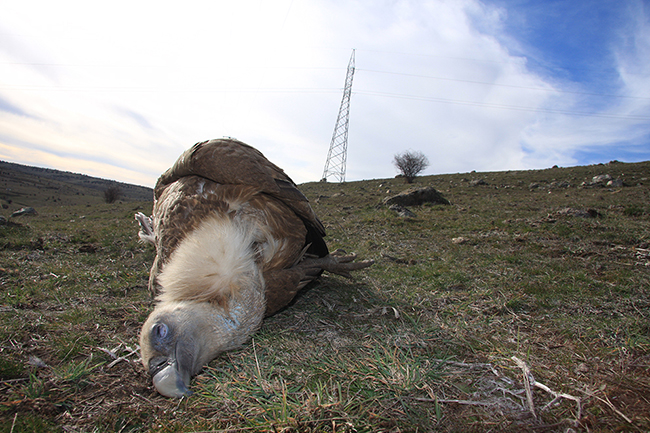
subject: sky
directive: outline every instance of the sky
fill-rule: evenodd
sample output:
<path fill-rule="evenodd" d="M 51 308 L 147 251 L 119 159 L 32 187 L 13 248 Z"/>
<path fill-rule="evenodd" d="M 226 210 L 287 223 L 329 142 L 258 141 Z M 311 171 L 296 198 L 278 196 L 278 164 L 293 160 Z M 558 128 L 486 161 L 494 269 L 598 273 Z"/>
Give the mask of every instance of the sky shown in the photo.
<path fill-rule="evenodd" d="M 298 183 L 321 180 L 339 109 L 349 60 L 355 49 L 355 68 L 350 107 L 346 181 L 392 177 L 398 173 L 392 162 L 395 155 L 410 150 L 423 152 L 431 163 L 423 174 L 516 170 L 591 164 L 612 161 L 634 162 L 650 160 L 650 2 L 637 0 L 228 0 L 168 2 L 117 0 L 109 2 L 20 0 L 0 6 L 0 160 L 81 173 L 149 187 L 192 144 L 212 138 L 233 137 L 254 146 Z"/>

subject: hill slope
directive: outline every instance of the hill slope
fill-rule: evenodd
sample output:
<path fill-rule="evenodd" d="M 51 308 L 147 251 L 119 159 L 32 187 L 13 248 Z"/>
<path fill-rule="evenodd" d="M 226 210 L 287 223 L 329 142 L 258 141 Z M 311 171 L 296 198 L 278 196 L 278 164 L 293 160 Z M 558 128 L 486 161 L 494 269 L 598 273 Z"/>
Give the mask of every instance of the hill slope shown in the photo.
<path fill-rule="evenodd" d="M 179 402 L 157 395 L 138 357 L 138 333 L 153 304 L 147 289 L 149 269 L 154 258 L 153 248 L 138 241 L 134 209 L 151 212 L 151 201 L 72 206 L 44 205 L 37 215 L 16 218 L 0 228 L 0 432 L 128 431 L 161 433 L 206 431 L 287 432 L 420 431 L 457 432 L 575 432 L 650 431 L 650 205 L 650 162 L 541 170 L 437 175 L 418 178 L 416 186 L 435 186 L 453 205 L 412 206 L 415 217 L 405 218 L 379 203 L 410 186 L 399 179 L 380 179 L 340 184 L 314 182 L 300 186 L 326 227 L 328 247 L 356 251 L 361 259 L 375 258 L 375 264 L 350 280 L 326 274 L 298 297 L 292 306 L 265 320 L 259 332 L 241 348 L 216 359 L 191 382 L 194 395 Z M 624 181 L 622 186 L 588 185 L 600 174 Z"/>
<path fill-rule="evenodd" d="M 123 183 L 79 174 L 0 161 L 0 205 L 11 211 L 24 206 L 30 206 L 36 208 L 48 205 L 77 205 L 96 204 L 104 201 L 104 192 L 109 186 L 114 185 L 118 186 L 122 193 L 120 200 L 127 201 L 143 201 L 152 200 L 153 192 L 151 188 Z"/>

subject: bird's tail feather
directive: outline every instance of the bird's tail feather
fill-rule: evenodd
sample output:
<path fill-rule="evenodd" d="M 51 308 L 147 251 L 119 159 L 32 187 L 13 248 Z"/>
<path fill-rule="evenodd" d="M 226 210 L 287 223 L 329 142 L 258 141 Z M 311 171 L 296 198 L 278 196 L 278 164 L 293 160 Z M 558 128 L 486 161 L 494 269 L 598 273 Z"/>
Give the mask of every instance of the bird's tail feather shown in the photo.
<path fill-rule="evenodd" d="M 140 239 L 145 242 L 155 245 L 155 238 L 153 230 L 153 224 L 151 218 L 147 216 L 140 212 L 135 214 L 135 219 L 139 222 L 140 226 L 140 230 L 138 234 Z"/>

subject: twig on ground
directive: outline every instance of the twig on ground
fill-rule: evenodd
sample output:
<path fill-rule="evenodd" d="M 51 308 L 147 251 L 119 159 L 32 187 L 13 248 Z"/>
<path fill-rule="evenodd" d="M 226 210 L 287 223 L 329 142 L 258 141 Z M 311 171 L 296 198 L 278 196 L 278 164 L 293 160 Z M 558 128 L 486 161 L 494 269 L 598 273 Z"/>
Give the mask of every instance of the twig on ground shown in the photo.
<path fill-rule="evenodd" d="M 569 394 L 563 393 L 557 393 L 553 391 L 545 385 L 538 382 L 534 382 L 534 386 L 535 386 L 545 391 L 553 396 L 554 398 L 542 408 L 542 411 L 545 410 L 558 400 L 562 398 L 575 401 L 577 406 L 577 410 L 576 419 L 580 419 L 582 414 L 581 413 L 582 408 L 581 407 L 581 398 L 573 396 Z"/>
<path fill-rule="evenodd" d="M 128 346 L 127 347 L 124 343 L 120 343 L 119 345 L 112 350 L 100 347 L 97 347 L 97 349 L 105 353 L 111 357 L 113 361 L 107 365 L 107 368 L 111 368 L 118 363 L 122 361 L 129 361 L 128 357 L 138 353 L 138 348 L 132 348 Z M 122 356 L 118 356 L 118 350 L 122 348 L 123 345 L 125 350 L 128 352 L 127 354 Z"/>
<path fill-rule="evenodd" d="M 471 370 L 479 370 L 484 371 L 482 370 L 488 369 L 497 377 L 501 377 L 501 375 L 494 367 L 491 363 L 467 363 L 463 362 L 446 360 L 444 359 L 432 358 L 431 360 L 439 363 L 461 368 L 465 368 Z"/>
<path fill-rule="evenodd" d="M 615 407 L 611 402 L 605 394 L 605 399 L 601 398 L 598 396 L 594 394 L 588 393 L 589 396 L 592 396 L 604 403 L 609 407 L 617 414 L 623 418 L 624 420 L 630 424 L 633 424 L 632 420 L 629 418 Z"/>
<path fill-rule="evenodd" d="M 18 413 L 16 412 L 13 419 L 12 425 L 10 431 L 10 433 L 13 433 L 14 431 L 15 426 L 17 418 Z"/>
<path fill-rule="evenodd" d="M 496 405 L 492 402 L 478 401 L 467 400 L 451 399 L 442 399 L 420 398 L 413 398 L 413 400 L 421 402 L 444 403 L 454 403 L 464 405 L 490 406 Z"/>
<path fill-rule="evenodd" d="M 535 380 L 526 363 L 514 355 L 511 359 L 521 368 L 524 375 L 524 381 L 529 409 L 535 418 L 536 418 L 532 393 L 531 385 L 545 391 L 553 396 L 553 399 L 540 410 L 544 411 L 553 405 L 557 401 L 562 398 L 576 402 L 577 411 L 574 422 L 577 423 L 582 416 L 582 412 L 581 399 L 566 393 L 558 393 L 552 390 L 547 386 Z"/>
<path fill-rule="evenodd" d="M 97 349 L 105 353 L 111 357 L 113 359 L 117 359 L 117 355 L 112 351 L 108 349 L 100 347 L 97 347 Z"/>
<path fill-rule="evenodd" d="M 262 378 L 260 366 L 256 351 L 255 342 L 254 338 L 252 338 L 252 344 L 254 355 L 256 366 L 257 373 L 258 375 L 258 379 L 261 380 Z"/>
<path fill-rule="evenodd" d="M 511 358 L 522 370 L 523 374 L 523 381 L 525 389 L 529 411 L 536 420 L 537 416 L 535 410 L 532 394 L 531 383 L 532 374 L 531 374 L 530 370 L 524 361 L 515 356 Z M 533 377 L 532 381 L 535 382 Z"/>

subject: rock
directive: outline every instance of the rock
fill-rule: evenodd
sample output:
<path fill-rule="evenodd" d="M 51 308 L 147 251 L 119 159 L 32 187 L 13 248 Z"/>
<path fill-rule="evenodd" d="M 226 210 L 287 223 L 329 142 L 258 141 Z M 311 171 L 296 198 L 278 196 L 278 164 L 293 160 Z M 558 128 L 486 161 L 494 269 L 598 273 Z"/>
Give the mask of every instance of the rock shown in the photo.
<path fill-rule="evenodd" d="M 6 225 L 7 223 L 7 218 L 3 216 L 0 215 L 0 225 Z"/>
<path fill-rule="evenodd" d="M 546 185 L 542 185 L 538 183 L 531 183 L 528 188 L 532 191 L 538 189 L 543 190 L 566 189 L 570 188 L 572 185 L 567 181 L 555 181 L 555 180 Z M 583 186 L 587 185 L 583 182 Z"/>
<path fill-rule="evenodd" d="M 611 175 L 607 174 L 602 175 L 594 176 L 592 179 L 592 183 L 596 184 L 599 183 L 607 183 L 607 182 L 612 180 L 612 179 Z"/>
<path fill-rule="evenodd" d="M 383 202 L 384 204 L 389 206 L 394 204 L 402 206 L 417 206 L 425 203 L 429 203 L 450 205 L 451 203 L 446 199 L 433 187 L 425 187 L 423 188 L 411 188 L 401 193 L 394 196 L 385 198 Z"/>
<path fill-rule="evenodd" d="M 554 181 L 549 184 L 549 189 L 566 189 L 571 187 L 570 183 L 566 181 Z"/>
<path fill-rule="evenodd" d="M 35 209 L 31 207 L 25 207 L 13 212 L 10 216 L 10 218 L 18 216 L 27 215 L 37 215 L 37 213 Z"/>
<path fill-rule="evenodd" d="M 29 355 L 28 362 L 28 364 L 34 366 L 38 368 L 44 368 L 48 367 L 46 363 L 44 362 L 39 358 L 33 355 Z"/>
<path fill-rule="evenodd" d="M 621 179 L 614 180 L 611 175 L 607 174 L 599 175 L 593 177 L 591 182 L 584 182 L 580 185 L 583 187 L 602 187 L 606 185 L 614 187 L 622 187 L 623 183 Z M 610 183 L 615 184 L 621 186 L 610 185 Z"/>
<path fill-rule="evenodd" d="M 609 187 L 618 188 L 623 187 L 624 185 L 622 180 L 620 179 L 614 179 L 616 180 L 612 180 L 608 181 L 606 185 Z"/>
<path fill-rule="evenodd" d="M 560 216 L 568 216 L 586 218 L 593 218 L 602 217 L 601 213 L 594 209 L 586 209 L 586 210 L 570 208 L 565 208 L 559 210 L 555 212 L 555 215 Z"/>
<path fill-rule="evenodd" d="M 475 186 L 488 185 L 488 182 L 483 179 L 478 179 L 470 181 L 470 186 Z"/>
<path fill-rule="evenodd" d="M 416 214 L 411 211 L 408 209 L 402 206 L 397 204 L 394 204 L 389 207 L 390 210 L 397 212 L 399 216 L 407 218 L 416 218 Z"/>
<path fill-rule="evenodd" d="M 93 244 L 83 244 L 85 245 L 81 245 L 78 250 L 79 252 L 88 253 L 94 253 L 99 249 Z"/>
<path fill-rule="evenodd" d="M 465 244 L 469 242 L 469 239 L 465 237 L 459 236 L 461 237 L 452 238 L 452 243 L 460 245 Z"/>

